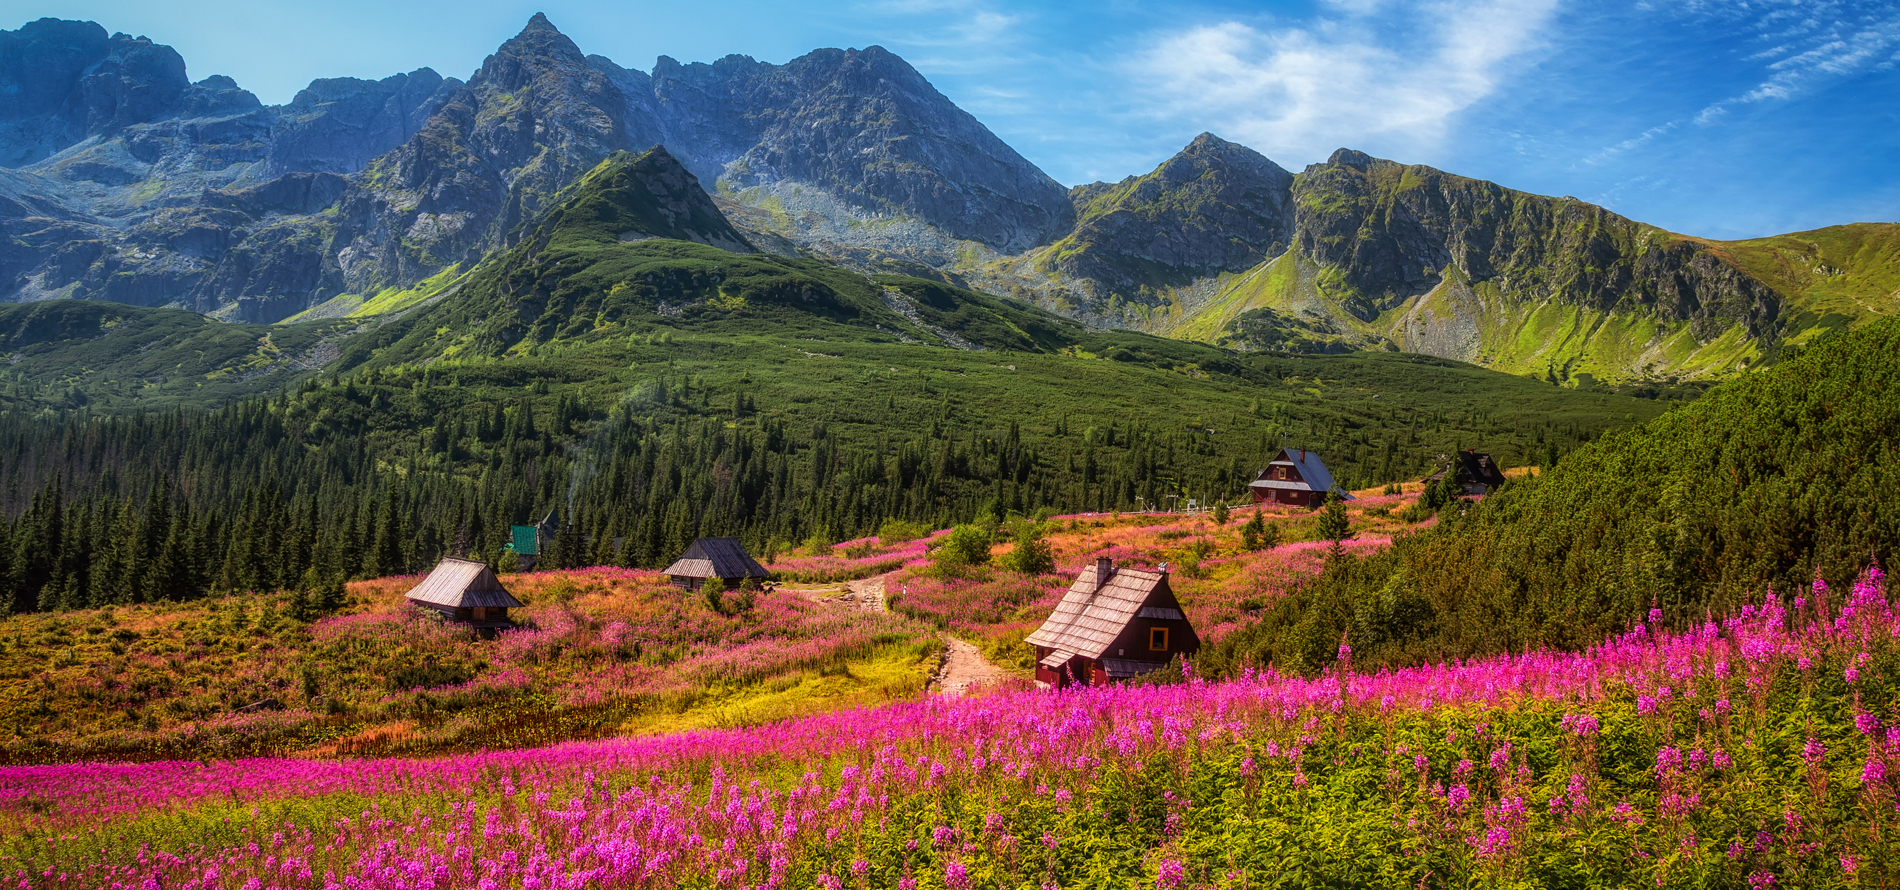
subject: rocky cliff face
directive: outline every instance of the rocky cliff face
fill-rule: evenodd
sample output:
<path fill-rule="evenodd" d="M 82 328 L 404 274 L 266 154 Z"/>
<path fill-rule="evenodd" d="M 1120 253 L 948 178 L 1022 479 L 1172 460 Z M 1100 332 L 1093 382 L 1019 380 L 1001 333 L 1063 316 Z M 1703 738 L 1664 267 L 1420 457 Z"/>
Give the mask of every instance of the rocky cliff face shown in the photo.
<path fill-rule="evenodd" d="M 1318 264 L 1337 271 L 1335 296 L 1352 315 L 1365 321 L 1439 286 L 1452 266 L 1470 284 L 1489 282 L 1518 302 L 1534 303 L 1550 300 L 1605 312 L 1639 313 L 1667 320 L 1691 322 L 1698 337 L 1711 338 L 1738 323 L 1753 337 L 1772 336 L 1781 307 L 1776 292 L 1720 259 L 1706 247 L 1580 201 L 1534 195 L 1420 166 L 1405 166 L 1341 148 L 1326 164 L 1309 166 L 1293 185 L 1298 250 Z"/>
<path fill-rule="evenodd" d="M 593 69 L 573 43 L 538 13 L 521 33 L 502 45 L 465 84 L 456 89 L 418 134 L 369 165 L 340 202 L 341 223 L 331 253 L 348 290 L 361 293 L 420 280 L 448 266 L 471 263 L 501 246 L 509 231 L 540 212 L 548 199 L 615 150 L 630 148 L 638 134 L 625 124 L 625 99 L 609 77 Z"/>
<path fill-rule="evenodd" d="M 177 106 L 189 88 L 183 59 L 169 47 L 121 34 L 110 35 L 98 24 L 47 19 L 31 22 L 16 31 L 0 31 L 0 165 L 15 167 L 36 162 L 82 140 L 156 118 Z"/>
<path fill-rule="evenodd" d="M 1022 251 L 1060 237 L 1074 223 L 1064 189 L 940 93 L 908 63 L 879 46 L 857 50 L 821 49 L 779 66 L 732 55 L 711 64 L 684 64 L 662 56 L 650 75 L 624 69 L 597 55 L 589 60 L 619 86 L 627 102 L 627 118 L 670 147 L 701 181 L 746 200 L 790 203 L 837 224 L 839 214 L 916 220 L 949 236 L 1006 252 Z M 786 234 L 824 239 L 825 233 L 793 221 Z M 800 202 L 806 191 L 821 193 L 815 201 Z"/>
<path fill-rule="evenodd" d="M 191 84 L 177 52 L 144 38 L 110 35 L 96 24 L 44 19 L 0 35 L 0 164 L 8 167 L 0 193 L 0 298 L 31 299 L 65 296 L 221 311 L 267 320 L 341 286 L 342 278 L 324 257 L 333 220 L 318 215 L 342 197 L 345 174 L 408 140 L 458 84 L 425 69 L 377 81 L 334 79 L 315 82 L 286 107 L 267 107 L 229 78 L 215 75 Z"/>

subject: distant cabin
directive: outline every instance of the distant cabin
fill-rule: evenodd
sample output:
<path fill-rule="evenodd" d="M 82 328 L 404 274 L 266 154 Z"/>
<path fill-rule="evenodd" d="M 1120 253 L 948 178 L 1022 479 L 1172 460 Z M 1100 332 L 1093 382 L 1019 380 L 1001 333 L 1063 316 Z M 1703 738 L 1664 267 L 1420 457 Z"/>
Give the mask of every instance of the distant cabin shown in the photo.
<path fill-rule="evenodd" d="M 551 544 L 561 528 L 556 512 L 551 510 L 546 517 L 533 525 L 525 526 L 511 526 L 511 540 L 505 549 L 512 550 L 518 558 L 518 569 L 522 572 L 530 572 L 534 570 L 543 551 Z"/>
<path fill-rule="evenodd" d="M 1098 686 L 1139 676 L 1164 666 L 1176 655 L 1190 655 L 1198 650 L 1199 639 L 1171 591 L 1165 564 L 1157 572 L 1120 567 L 1105 557 L 1084 569 L 1050 616 L 1026 641 L 1036 648 L 1036 681 L 1056 688 L 1069 685 Z"/>
<path fill-rule="evenodd" d="M 1282 449 L 1271 463 L 1259 473 L 1249 487 L 1255 503 L 1290 506 L 1314 509 L 1322 505 L 1327 492 L 1334 487 L 1333 477 L 1316 452 L 1299 449 Z M 1349 501 L 1352 495 L 1341 493 Z"/>
<path fill-rule="evenodd" d="M 407 596 L 408 600 L 418 606 L 438 612 L 447 620 L 472 626 L 485 636 L 492 636 L 495 630 L 514 626 L 507 611 L 524 605 L 509 593 L 490 569 L 482 562 L 446 557 Z"/>
<path fill-rule="evenodd" d="M 1438 485 L 1448 471 L 1454 472 L 1454 481 L 1466 495 L 1484 495 L 1504 484 L 1507 479 L 1488 453 L 1481 453 L 1468 449 L 1455 453 L 1448 467 L 1443 468 L 1422 480 L 1426 486 Z"/>
<path fill-rule="evenodd" d="M 768 572 L 748 554 L 738 539 L 727 537 L 698 538 L 678 560 L 664 570 L 674 586 L 689 590 L 696 590 L 709 581 L 716 581 L 726 589 L 736 589 L 749 579 L 760 585 L 768 578 Z"/>

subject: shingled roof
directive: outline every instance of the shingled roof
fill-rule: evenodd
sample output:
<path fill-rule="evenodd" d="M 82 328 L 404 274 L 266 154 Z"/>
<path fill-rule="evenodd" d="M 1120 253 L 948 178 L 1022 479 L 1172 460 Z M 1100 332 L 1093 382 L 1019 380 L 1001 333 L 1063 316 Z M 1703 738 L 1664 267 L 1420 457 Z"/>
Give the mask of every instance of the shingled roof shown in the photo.
<path fill-rule="evenodd" d="M 454 558 L 444 558 L 429 574 L 426 578 L 406 595 L 408 600 L 451 608 L 518 608 L 524 605 L 510 594 L 501 584 L 495 574 L 483 562 Z"/>
<path fill-rule="evenodd" d="M 767 578 L 769 573 L 749 556 L 737 538 L 725 537 L 698 538 L 678 560 L 662 572 L 669 576 L 697 578 Z"/>
<path fill-rule="evenodd" d="M 1066 652 L 1092 659 L 1100 658 L 1144 606 L 1166 577 L 1165 573 L 1110 566 L 1106 585 L 1097 586 L 1097 576 L 1103 564 L 1099 562 L 1085 568 L 1043 625 L 1026 639 L 1029 644 L 1058 650 L 1051 657 Z"/>
<path fill-rule="evenodd" d="M 1326 492 L 1334 487 L 1334 479 L 1317 453 L 1302 449 L 1282 449 L 1270 465 L 1290 465 L 1296 470 L 1301 480 L 1270 480 L 1262 478 L 1250 483 L 1254 487 L 1259 487 Z"/>

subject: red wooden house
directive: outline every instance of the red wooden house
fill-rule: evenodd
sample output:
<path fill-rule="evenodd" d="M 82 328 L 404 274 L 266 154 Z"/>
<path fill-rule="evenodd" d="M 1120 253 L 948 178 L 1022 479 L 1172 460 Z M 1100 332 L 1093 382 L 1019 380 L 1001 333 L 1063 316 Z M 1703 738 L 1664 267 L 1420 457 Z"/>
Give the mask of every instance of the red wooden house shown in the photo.
<path fill-rule="evenodd" d="M 1199 640 L 1170 589 L 1165 563 L 1158 572 L 1121 567 L 1102 557 L 1091 567 L 1084 569 L 1045 623 L 1025 640 L 1036 648 L 1036 681 L 1058 687 L 1070 685 L 1097 686 L 1147 673 L 1166 665 L 1175 655 L 1190 655 L 1198 650 Z"/>
<path fill-rule="evenodd" d="M 1282 449 L 1274 461 L 1261 471 L 1249 487 L 1255 503 L 1291 506 L 1315 509 L 1323 504 L 1326 494 L 1334 488 L 1334 480 L 1323 462 L 1315 452 L 1299 449 Z M 1342 493 L 1343 497 L 1350 500 L 1352 495 Z"/>

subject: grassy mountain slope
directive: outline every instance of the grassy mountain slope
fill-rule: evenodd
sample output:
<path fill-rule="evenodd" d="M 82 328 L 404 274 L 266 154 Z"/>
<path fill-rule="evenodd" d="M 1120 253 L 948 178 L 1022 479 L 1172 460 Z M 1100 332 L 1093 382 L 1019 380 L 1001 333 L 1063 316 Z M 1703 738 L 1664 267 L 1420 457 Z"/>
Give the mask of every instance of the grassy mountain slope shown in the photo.
<path fill-rule="evenodd" d="M 1694 622 L 1765 594 L 1797 592 L 1818 576 L 1839 587 L 1871 559 L 1890 564 L 1900 548 L 1900 460 L 1892 435 L 1900 426 L 1900 319 L 1888 319 L 1822 339 L 1790 360 L 1731 382 L 1641 427 L 1609 436 L 1575 452 L 1542 477 L 1508 488 L 1424 534 L 1402 540 L 1389 552 L 1361 561 L 1342 560 L 1308 588 L 1281 602 L 1224 653 L 1229 666 L 1252 659 L 1308 668 L 1327 662 L 1347 634 L 1361 664 L 1391 664 L 1551 645 L 1588 646 L 1657 608 L 1669 622 Z"/>
<path fill-rule="evenodd" d="M 174 405 L 208 405 L 284 385 L 336 355 L 336 343 L 357 325 L 332 322 L 279 326 L 225 324 L 185 310 L 146 308 L 102 301 L 59 300 L 0 306 L 0 409 L 168 407 Z"/>
<path fill-rule="evenodd" d="M 1718 254 L 1776 290 L 1788 300 L 1783 315 L 1784 343 L 1801 344 L 1831 330 L 1853 326 L 1900 312 L 1900 223 L 1858 223 L 1763 238 L 1728 242 L 1707 242 Z"/>

